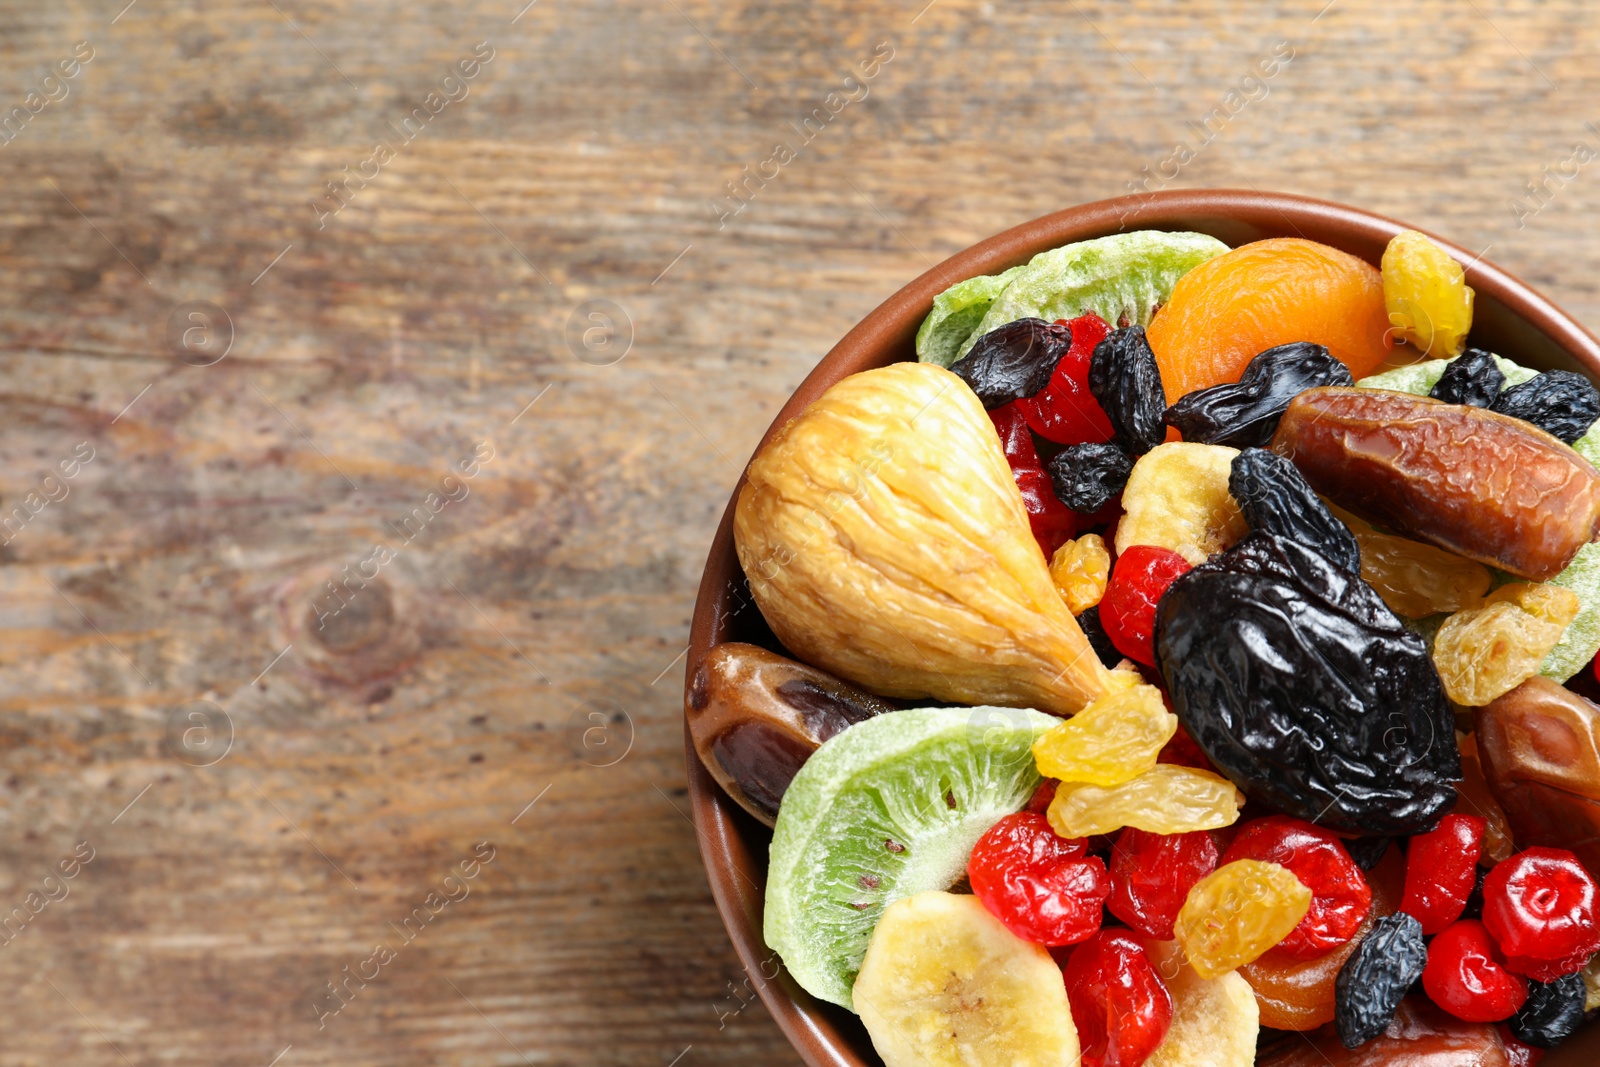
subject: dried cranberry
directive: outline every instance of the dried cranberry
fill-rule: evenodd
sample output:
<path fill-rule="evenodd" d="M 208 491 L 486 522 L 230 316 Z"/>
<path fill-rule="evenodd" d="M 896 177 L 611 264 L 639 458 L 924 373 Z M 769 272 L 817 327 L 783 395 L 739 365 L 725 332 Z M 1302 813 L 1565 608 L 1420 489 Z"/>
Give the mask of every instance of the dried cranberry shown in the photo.
<path fill-rule="evenodd" d="M 1089 389 L 1088 378 L 1090 362 L 1095 348 L 1110 332 L 1110 327 L 1097 315 L 1090 313 L 1072 320 L 1058 320 L 1056 326 L 1065 326 L 1071 333 L 1071 344 L 1057 363 L 1048 384 L 1037 395 L 1019 402 L 1032 429 L 1045 439 L 1062 444 L 1099 443 L 1109 441 L 1113 434 L 1111 423 Z"/>
<path fill-rule="evenodd" d="M 1047 559 L 1062 544 L 1076 535 L 1082 518 L 1062 504 L 1055 494 L 1051 480 L 1040 462 L 1020 403 L 1010 403 L 989 412 L 1026 507 L 1032 531 Z"/>
<path fill-rule="evenodd" d="M 1474 920 L 1459 920 L 1436 935 L 1429 946 L 1428 957 L 1422 976 L 1423 989 L 1435 1003 L 1457 1017 L 1469 1022 L 1497 1022 L 1510 1018 L 1527 999 L 1526 981 L 1506 970 L 1503 958 L 1484 925 Z"/>
<path fill-rule="evenodd" d="M 1152 637 L 1156 609 L 1162 595 L 1178 577 L 1192 568 L 1179 553 L 1155 546 L 1136 545 L 1130 547 L 1116 561 L 1105 593 L 1098 607 L 1100 619 L 1114 646 L 1125 655 L 1147 666 L 1156 665 Z"/>
<path fill-rule="evenodd" d="M 1460 918 L 1476 883 L 1476 868 L 1487 823 L 1485 819 L 1472 815 L 1451 814 L 1444 817 L 1436 830 L 1414 836 L 1409 844 L 1401 910 L 1418 919 L 1425 934 L 1433 935 Z"/>
<path fill-rule="evenodd" d="M 1086 855 L 1087 843 L 1081 839 L 1064 839 L 1055 834 L 1045 816 L 1027 811 L 1003 817 L 980 838 L 970 854 L 967 871 L 973 893 L 995 917 L 1019 937 L 1040 944 L 1054 946 L 1074 944 L 1093 935 L 1101 927 L 1102 907 L 1111 890 L 1109 875 L 1101 858 Z"/>
<path fill-rule="evenodd" d="M 1597 883 L 1570 851 L 1535 846 L 1496 865 L 1484 879 L 1483 923 L 1495 938 L 1513 970 L 1545 982 L 1580 969 L 1587 958 L 1600 949 L 1600 925 L 1596 913 Z"/>
<path fill-rule="evenodd" d="M 1131 827 L 1123 829 L 1112 849 L 1110 871 L 1112 890 L 1107 906 L 1110 913 L 1133 928 L 1157 940 L 1173 940 L 1175 920 L 1193 886 L 1216 869 L 1220 852 L 1208 831 L 1163 835 Z"/>
<path fill-rule="evenodd" d="M 1338 837 L 1320 827 L 1288 816 L 1273 816 L 1245 823 L 1222 857 L 1222 864 L 1244 859 L 1275 863 L 1288 869 L 1314 894 L 1310 909 L 1291 933 L 1276 948 L 1297 959 L 1314 959 L 1349 941 L 1369 913 L 1373 894 L 1360 868 L 1353 862 Z"/>
<path fill-rule="evenodd" d="M 1103 930 L 1074 950 L 1063 972 L 1067 995 L 1080 1040 L 1082 1067 L 1140 1067 L 1162 1042 L 1171 1024 L 1173 1009 L 1172 999 L 1143 948 L 1135 938 L 1123 931 Z"/>

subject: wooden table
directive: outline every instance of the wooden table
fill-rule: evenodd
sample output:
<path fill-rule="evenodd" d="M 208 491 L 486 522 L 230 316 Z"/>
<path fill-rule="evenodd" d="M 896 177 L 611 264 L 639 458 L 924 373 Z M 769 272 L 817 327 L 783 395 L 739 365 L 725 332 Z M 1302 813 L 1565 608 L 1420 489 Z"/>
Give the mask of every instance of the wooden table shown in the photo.
<path fill-rule="evenodd" d="M 218 6 L 155 0 L 0 1 L 0 336 L 0 552 L 0 916 L 0 985 L 9 993 L 0 1064 L 766 1064 L 798 1062 L 743 981 L 711 902 L 685 807 L 680 723 L 681 655 L 704 549 L 742 462 L 781 401 L 838 335 L 915 273 L 982 236 L 1061 206 L 1127 192 L 1130 183 L 1282 189 L 1344 200 L 1398 216 L 1481 249 L 1590 322 L 1600 322 L 1600 188 L 1597 30 L 1582 0 L 1298 4 L 1188 3 L 709 5 L 700 0 L 615 4 L 257 0 Z"/>

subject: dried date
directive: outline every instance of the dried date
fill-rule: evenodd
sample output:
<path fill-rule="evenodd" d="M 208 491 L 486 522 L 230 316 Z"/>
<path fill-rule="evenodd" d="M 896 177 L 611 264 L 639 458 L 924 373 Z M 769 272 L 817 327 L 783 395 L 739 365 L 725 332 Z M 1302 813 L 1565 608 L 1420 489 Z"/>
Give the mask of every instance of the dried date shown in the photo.
<path fill-rule="evenodd" d="M 1506 389 L 1498 395 L 1491 406 L 1494 411 L 1532 424 L 1570 445 L 1586 434 L 1600 414 L 1600 391 L 1584 376 L 1570 371 L 1553 370 L 1544 372 L 1521 384 Z"/>
<path fill-rule="evenodd" d="M 1400 835 L 1429 830 L 1454 802 L 1461 768 L 1452 715 L 1423 639 L 1405 627 L 1368 585 L 1315 552 L 1275 534 L 1257 530 L 1227 552 L 1177 578 L 1158 604 L 1155 639 L 1160 669 L 1181 722 L 1214 765 L 1252 798 L 1282 812 L 1343 832 Z"/>
<path fill-rule="evenodd" d="M 1050 460 L 1047 467 L 1056 496 L 1069 509 L 1084 514 L 1094 514 L 1122 492 L 1134 465 L 1134 457 L 1119 445 L 1088 443 L 1069 446 Z"/>
<path fill-rule="evenodd" d="M 1491 354 L 1481 349 L 1470 348 L 1459 357 L 1451 361 L 1430 393 L 1429 397 L 1445 402 L 1489 409 L 1504 388 L 1506 379 Z"/>
<path fill-rule="evenodd" d="M 1003 325 L 980 337 L 968 353 L 948 368 L 966 382 L 987 409 L 993 409 L 1021 398 L 1034 396 L 1046 387 L 1060 358 L 1066 354 L 1071 344 L 1071 333 L 1066 327 L 1035 318 L 1024 318 Z"/>
<path fill-rule="evenodd" d="M 1237 383 L 1224 383 L 1183 396 L 1165 412 L 1164 421 L 1179 430 L 1185 441 L 1225 445 L 1237 448 L 1264 446 L 1271 438 L 1286 407 L 1295 396 L 1313 387 L 1355 385 L 1350 370 L 1323 346 L 1308 342 L 1296 342 L 1266 349 L 1252 359 Z"/>
<path fill-rule="evenodd" d="M 1119 443 L 1134 455 L 1143 455 L 1165 439 L 1166 429 L 1163 419 L 1166 403 L 1159 368 L 1142 326 L 1135 325 L 1116 330 L 1097 345 L 1091 358 L 1088 377 L 1090 391 L 1107 415 Z"/>
<path fill-rule="evenodd" d="M 1330 388 L 1307 391 L 1291 402 L 1273 439 L 1273 450 L 1290 458 L 1316 491 L 1364 519 L 1530 580 L 1544 581 L 1563 570 L 1581 546 L 1593 540 L 1600 525 L 1600 472 L 1571 449 L 1523 422 L 1492 411 L 1383 390 Z"/>
<path fill-rule="evenodd" d="M 1359 574 L 1361 559 L 1358 543 L 1349 528 L 1334 516 L 1291 462 L 1275 453 L 1254 447 L 1244 450 L 1232 460 L 1228 489 L 1252 530 L 1263 530 L 1286 537 L 1318 552 L 1346 571 Z"/>

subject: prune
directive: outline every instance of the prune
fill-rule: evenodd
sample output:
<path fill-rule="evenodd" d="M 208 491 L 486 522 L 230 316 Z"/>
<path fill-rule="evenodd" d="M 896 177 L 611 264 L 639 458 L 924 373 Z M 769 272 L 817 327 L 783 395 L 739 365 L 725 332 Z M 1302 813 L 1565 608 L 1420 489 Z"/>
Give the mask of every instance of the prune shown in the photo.
<path fill-rule="evenodd" d="M 1087 609 L 1076 616 L 1076 622 L 1090 645 L 1103 665 L 1108 668 L 1114 668 L 1122 661 L 1122 655 L 1111 641 L 1100 620 L 1098 605 Z"/>
<path fill-rule="evenodd" d="M 1319 553 L 1346 571 L 1359 574 L 1361 562 L 1359 546 L 1352 532 L 1333 515 L 1293 464 L 1274 452 L 1252 447 L 1246 449 L 1233 459 L 1229 480 L 1229 491 L 1252 530 L 1264 530 L 1295 541 Z"/>
<path fill-rule="evenodd" d="M 1048 384 L 1057 364 L 1070 348 L 1071 334 L 1067 328 L 1034 318 L 1025 318 L 1004 325 L 982 336 L 965 356 L 948 368 L 966 381 L 986 409 L 993 409 L 1022 398 L 1034 396 Z"/>
<path fill-rule="evenodd" d="M 1165 439 L 1166 429 L 1163 419 L 1166 403 L 1159 367 L 1142 326 L 1135 325 L 1116 330 L 1096 346 L 1090 364 L 1088 382 L 1090 390 L 1108 417 L 1119 442 L 1133 454 L 1143 455 Z"/>
<path fill-rule="evenodd" d="M 1335 1025 L 1341 1042 L 1346 1048 L 1354 1049 L 1386 1031 L 1407 991 L 1421 977 L 1427 957 L 1427 949 L 1420 922 L 1403 911 L 1377 918 L 1368 934 L 1341 968 L 1336 983 Z"/>
<path fill-rule="evenodd" d="M 1292 400 L 1274 437 L 1272 449 L 1292 459 L 1316 491 L 1362 518 L 1525 578 L 1543 582 L 1566 568 L 1579 548 L 1593 540 L 1600 520 L 1600 473 L 1578 454 L 1518 420 L 1490 411 L 1380 389 L 1313 389 Z"/>
<path fill-rule="evenodd" d="M 1586 988 L 1581 974 L 1571 974 L 1549 983 L 1529 982 L 1528 999 L 1509 1022 L 1511 1033 L 1524 1044 L 1543 1049 L 1554 1048 L 1576 1031 L 1583 1021 L 1586 996 Z"/>
<path fill-rule="evenodd" d="M 772 826 L 782 797 L 797 770 L 820 744 L 853 724 L 894 709 L 893 706 L 826 673 L 747 643 L 727 642 L 715 647 L 699 667 L 685 703 L 689 732 L 702 763 L 731 798 L 764 823 Z"/>
<path fill-rule="evenodd" d="M 1494 411 L 1532 424 L 1570 445 L 1585 434 L 1600 415 L 1600 391 L 1584 376 L 1570 371 L 1553 370 L 1544 372 L 1519 385 L 1508 388 L 1498 395 L 1490 408 Z"/>
<path fill-rule="evenodd" d="M 1370 587 L 1301 544 L 1258 530 L 1229 551 L 1177 578 L 1158 603 L 1155 634 L 1158 661 L 1177 715 L 1214 765 L 1254 798 L 1284 813 L 1342 832 L 1407 835 L 1431 828 L 1457 799 L 1452 783 L 1461 773 L 1452 715 L 1423 639 L 1405 627 Z"/>
<path fill-rule="evenodd" d="M 1382 859 L 1393 841 L 1391 836 L 1368 836 L 1346 839 L 1343 843 L 1352 860 L 1364 871 L 1371 871 Z"/>
<path fill-rule="evenodd" d="M 1428 395 L 1432 398 L 1448 403 L 1459 404 L 1488 409 L 1504 389 L 1506 379 L 1491 354 L 1481 349 L 1469 348 L 1458 358 L 1451 361 L 1438 381 Z"/>
<path fill-rule="evenodd" d="M 1135 458 L 1120 445 L 1087 443 L 1069 446 L 1050 460 L 1047 467 L 1057 499 L 1073 511 L 1092 515 L 1121 493 L 1133 468 Z"/>
<path fill-rule="evenodd" d="M 1326 386 L 1354 386 L 1354 379 L 1346 365 L 1332 356 L 1324 346 L 1308 342 L 1297 342 L 1266 349 L 1253 358 L 1237 382 L 1217 385 L 1187 394 L 1166 410 L 1163 421 L 1179 430 L 1185 441 L 1240 447 L 1264 446 L 1270 440 L 1287 405 L 1298 394 L 1310 388 Z"/>

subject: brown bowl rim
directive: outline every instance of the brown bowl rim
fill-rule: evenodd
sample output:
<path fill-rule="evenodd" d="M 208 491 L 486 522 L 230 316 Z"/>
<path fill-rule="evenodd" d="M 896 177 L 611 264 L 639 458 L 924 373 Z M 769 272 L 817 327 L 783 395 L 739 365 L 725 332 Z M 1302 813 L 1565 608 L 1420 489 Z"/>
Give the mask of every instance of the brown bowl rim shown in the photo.
<path fill-rule="evenodd" d="M 914 335 L 936 295 L 959 280 L 998 272 L 1065 243 L 1136 229 L 1224 230 L 1252 239 L 1271 236 L 1304 236 L 1347 250 L 1376 265 L 1383 246 L 1399 231 L 1419 228 L 1347 205 L 1289 194 L 1232 188 L 1156 192 L 1088 203 L 1037 218 L 983 240 L 926 271 L 878 306 L 839 340 L 796 389 L 764 433 L 761 444 L 836 381 L 852 373 L 911 357 Z M 860 1028 L 844 1010 L 817 1002 L 796 985 L 763 942 L 761 921 L 766 830 L 724 795 L 699 760 L 684 723 L 689 805 L 713 897 L 747 977 L 788 1039 L 810 1067 L 869 1067 L 878 1062 Z M 1467 266 L 1467 281 L 1478 294 L 1473 340 L 1536 367 L 1565 366 L 1600 380 L 1600 341 L 1545 296 L 1477 253 L 1430 233 Z M 713 540 L 697 597 L 686 660 L 685 695 L 703 659 L 727 631 L 733 585 L 742 575 L 731 540 L 733 504 L 745 480 L 741 473 Z M 1563 1067 L 1569 1051 L 1583 1055 L 1600 1049 L 1600 1042 L 1573 1042 L 1547 1057 L 1544 1067 Z M 1218 234 L 1232 246 L 1243 242 Z"/>

